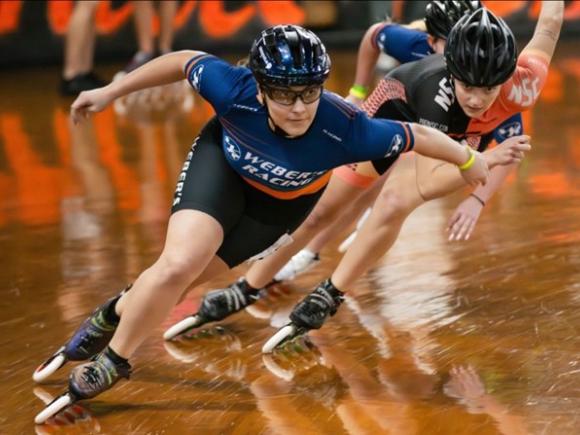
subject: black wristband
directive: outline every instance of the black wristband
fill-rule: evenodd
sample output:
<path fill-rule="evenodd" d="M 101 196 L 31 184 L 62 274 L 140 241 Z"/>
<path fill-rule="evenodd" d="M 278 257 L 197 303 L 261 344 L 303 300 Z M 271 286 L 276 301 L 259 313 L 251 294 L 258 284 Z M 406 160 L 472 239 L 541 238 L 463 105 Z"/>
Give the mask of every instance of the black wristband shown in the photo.
<path fill-rule="evenodd" d="M 486 205 L 485 201 L 475 194 L 473 193 L 471 193 L 470 196 L 471 196 L 477 200 L 477 201 L 481 203 L 482 207 Z"/>

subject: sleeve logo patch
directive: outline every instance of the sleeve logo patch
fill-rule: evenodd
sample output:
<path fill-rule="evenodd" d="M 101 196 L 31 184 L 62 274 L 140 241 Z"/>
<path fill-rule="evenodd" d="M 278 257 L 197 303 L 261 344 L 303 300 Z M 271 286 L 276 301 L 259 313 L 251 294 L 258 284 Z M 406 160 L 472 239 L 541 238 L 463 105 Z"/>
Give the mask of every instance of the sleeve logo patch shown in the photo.
<path fill-rule="evenodd" d="M 528 78 L 522 79 L 519 85 L 514 83 L 510 92 L 508 99 L 516 104 L 524 107 L 528 107 L 534 104 L 539 95 L 539 91 L 538 87 L 540 79 L 537 77 L 532 80 Z"/>
<path fill-rule="evenodd" d="M 200 66 L 194 68 L 190 75 L 191 79 L 191 84 L 195 90 L 199 92 L 200 88 L 200 82 L 202 74 L 204 69 L 204 65 L 200 65 Z"/>
<path fill-rule="evenodd" d="M 499 128 L 498 131 L 499 135 L 504 139 L 519 135 L 521 134 L 522 130 L 522 125 L 518 122 L 513 122 Z"/>
<path fill-rule="evenodd" d="M 389 146 L 389 150 L 385 155 L 385 157 L 389 157 L 393 155 L 398 154 L 401 152 L 403 143 L 403 139 L 401 135 L 400 134 L 396 134 L 391 141 L 390 148 Z"/>
<path fill-rule="evenodd" d="M 445 77 L 440 80 L 439 85 L 438 93 L 435 97 L 435 102 L 446 112 L 448 112 L 450 107 L 455 101 L 455 96 L 453 88 L 451 84 Z"/>

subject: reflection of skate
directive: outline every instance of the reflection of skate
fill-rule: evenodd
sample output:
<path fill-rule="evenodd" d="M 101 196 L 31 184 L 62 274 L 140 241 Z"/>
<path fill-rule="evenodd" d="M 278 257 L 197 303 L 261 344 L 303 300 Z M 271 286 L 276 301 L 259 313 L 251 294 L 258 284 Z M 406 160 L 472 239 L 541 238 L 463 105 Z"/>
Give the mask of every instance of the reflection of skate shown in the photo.
<path fill-rule="evenodd" d="M 389 358 L 393 355 L 389 345 L 389 341 L 383 328 L 383 324 L 385 323 L 385 319 L 378 314 L 369 312 L 362 310 L 356 298 L 350 297 L 345 297 L 345 303 L 357 316 L 360 323 L 376 340 L 381 357 L 385 358 Z"/>
<path fill-rule="evenodd" d="M 263 289 L 260 295 L 260 299 L 250 306 L 246 307 L 246 312 L 247 312 L 254 317 L 260 319 L 267 319 L 271 318 L 274 312 L 274 309 L 277 309 L 279 304 L 283 303 L 293 292 L 291 289 L 284 285 L 276 283 Z"/>
<path fill-rule="evenodd" d="M 279 378 L 286 381 L 290 381 L 297 375 L 307 371 L 316 366 L 325 364 L 324 360 L 316 347 L 307 336 L 302 336 L 283 347 L 275 353 L 267 353 L 262 355 L 262 360 L 266 368 L 273 374 Z"/>
<path fill-rule="evenodd" d="M 229 343 L 231 347 L 217 346 L 214 348 L 221 353 L 227 353 L 229 358 L 216 358 L 213 352 L 208 351 L 207 347 L 202 344 L 196 342 L 195 344 L 184 342 L 165 341 L 164 346 L 169 355 L 175 359 L 182 362 L 193 365 L 214 376 L 225 376 L 236 381 L 240 381 L 246 378 L 248 370 L 245 360 L 238 352 L 242 351 L 241 343 L 238 339 L 237 341 Z"/>
<path fill-rule="evenodd" d="M 56 415 L 45 422 L 44 426 L 35 428 L 37 434 L 53 433 L 49 430 L 45 430 L 47 426 L 57 426 L 59 427 L 78 424 L 85 425 L 89 424 L 90 429 L 86 432 L 100 432 L 101 428 L 97 419 L 84 407 L 78 404 L 75 404 L 65 409 L 62 413 Z M 53 395 L 41 387 L 35 387 L 33 390 L 34 395 L 41 400 L 47 405 L 51 403 L 55 399 Z"/>
<path fill-rule="evenodd" d="M 263 364 L 269 371 L 277 377 L 283 380 L 288 381 L 292 380 L 294 376 L 294 371 L 284 368 L 269 354 L 264 354 L 262 357 Z"/>
<path fill-rule="evenodd" d="M 206 347 L 208 345 L 212 345 L 215 343 L 219 343 L 219 348 L 229 352 L 239 352 L 242 348 L 242 342 L 236 334 L 224 327 L 217 325 L 212 327 L 203 329 L 187 334 L 181 336 L 189 341 L 195 341 L 196 346 Z M 207 339 L 208 343 L 203 342 Z"/>

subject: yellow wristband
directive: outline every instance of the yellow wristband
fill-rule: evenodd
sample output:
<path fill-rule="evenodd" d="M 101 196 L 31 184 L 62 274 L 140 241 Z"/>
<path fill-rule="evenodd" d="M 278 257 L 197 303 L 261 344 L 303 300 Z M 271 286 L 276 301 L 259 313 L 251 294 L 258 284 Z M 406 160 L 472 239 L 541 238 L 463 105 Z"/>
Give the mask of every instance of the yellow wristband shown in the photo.
<path fill-rule="evenodd" d="M 366 98 L 367 94 L 366 88 L 365 87 L 359 85 L 355 85 L 351 87 L 348 94 L 358 99 L 363 100 Z"/>
<path fill-rule="evenodd" d="M 471 168 L 473 165 L 475 161 L 475 154 L 469 147 L 468 149 L 470 155 L 469 159 L 463 164 L 462 165 L 458 165 L 458 167 L 461 171 L 465 171 Z"/>

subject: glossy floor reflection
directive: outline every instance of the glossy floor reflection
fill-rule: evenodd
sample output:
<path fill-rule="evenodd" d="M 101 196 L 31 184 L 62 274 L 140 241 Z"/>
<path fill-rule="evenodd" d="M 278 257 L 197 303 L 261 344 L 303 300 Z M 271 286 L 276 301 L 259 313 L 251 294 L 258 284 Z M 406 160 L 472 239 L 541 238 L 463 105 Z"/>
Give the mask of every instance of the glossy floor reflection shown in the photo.
<path fill-rule="evenodd" d="M 211 113 L 211 107 L 178 85 L 127 100 L 74 129 L 67 120 L 67 101 L 56 97 L 57 70 L 1 72 L 2 94 L 11 96 L 0 100 L 0 335 L 3 394 L 0 433 L 44 433 L 412 434 L 580 434 L 580 125 L 580 61 L 561 52 L 539 104 L 526 120 L 535 147 L 529 158 L 486 209 L 470 242 L 448 243 L 444 230 L 447 218 L 463 194 L 428 204 L 413 215 L 396 245 L 382 263 L 360 281 L 339 313 L 321 330 L 271 357 L 261 357 L 262 342 L 284 321 L 294 303 L 336 265 L 338 240 L 323 253 L 322 265 L 289 286 L 275 288 L 264 301 L 219 325 L 172 343 L 162 342 L 162 329 L 196 308 L 202 291 L 229 282 L 243 272 L 243 268 L 192 293 L 137 352 L 132 379 L 93 400 L 75 406 L 43 426 L 34 426 L 33 418 L 45 402 L 65 388 L 69 365 L 45 386 L 34 385 L 30 377 L 35 367 L 62 343 L 93 308 L 135 278 L 160 252 L 175 180 L 194 135 Z M 329 88 L 343 94 L 349 86 L 355 54 L 337 55 Z"/>

